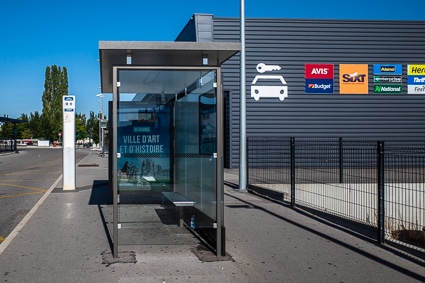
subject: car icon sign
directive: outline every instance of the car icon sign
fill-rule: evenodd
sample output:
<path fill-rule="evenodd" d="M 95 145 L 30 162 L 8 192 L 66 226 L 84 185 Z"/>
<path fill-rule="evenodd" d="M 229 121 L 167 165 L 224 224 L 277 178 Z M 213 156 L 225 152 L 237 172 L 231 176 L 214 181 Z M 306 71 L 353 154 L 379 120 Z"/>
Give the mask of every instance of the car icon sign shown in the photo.
<path fill-rule="evenodd" d="M 288 87 L 286 82 L 283 76 L 277 75 L 257 75 L 252 82 L 251 89 L 251 98 L 252 96 L 256 102 L 261 98 L 279 98 L 280 101 L 283 101 L 288 95 Z M 258 80 L 280 81 L 280 85 L 257 85 Z"/>

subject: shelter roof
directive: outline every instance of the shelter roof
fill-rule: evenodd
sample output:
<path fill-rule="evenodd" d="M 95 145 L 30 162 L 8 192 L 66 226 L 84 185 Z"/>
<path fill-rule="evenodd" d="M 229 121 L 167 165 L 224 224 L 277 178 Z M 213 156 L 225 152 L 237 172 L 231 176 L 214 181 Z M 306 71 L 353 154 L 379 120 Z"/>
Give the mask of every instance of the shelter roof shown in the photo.
<path fill-rule="evenodd" d="M 240 51 L 242 45 L 238 42 L 152 42 L 130 41 L 99 41 L 99 47 L 101 82 L 102 93 L 112 93 L 113 89 L 113 83 L 112 74 L 114 66 L 127 66 L 127 57 L 131 55 L 131 66 L 169 66 L 173 67 L 180 66 L 184 67 L 187 66 L 212 66 L 216 67 L 219 66 L 228 59 Z M 205 65 L 204 58 L 208 58 L 208 65 Z"/>
<path fill-rule="evenodd" d="M 10 118 L 6 117 L 0 117 L 0 122 L 7 122 L 16 123 L 20 123 L 27 122 L 22 120 Z"/>

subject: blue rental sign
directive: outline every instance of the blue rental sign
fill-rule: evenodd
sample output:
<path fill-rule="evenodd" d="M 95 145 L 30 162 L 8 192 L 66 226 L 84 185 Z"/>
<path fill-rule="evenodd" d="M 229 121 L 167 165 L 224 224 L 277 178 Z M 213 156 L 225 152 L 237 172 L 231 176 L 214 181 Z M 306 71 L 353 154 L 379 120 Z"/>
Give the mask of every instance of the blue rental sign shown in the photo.
<path fill-rule="evenodd" d="M 308 94 L 333 94 L 334 92 L 334 82 L 333 80 L 325 79 L 320 80 L 314 79 L 305 79 L 305 92 Z"/>
<path fill-rule="evenodd" d="M 402 75 L 402 65 L 400 64 L 374 64 L 373 67 L 373 74 L 376 75 Z"/>

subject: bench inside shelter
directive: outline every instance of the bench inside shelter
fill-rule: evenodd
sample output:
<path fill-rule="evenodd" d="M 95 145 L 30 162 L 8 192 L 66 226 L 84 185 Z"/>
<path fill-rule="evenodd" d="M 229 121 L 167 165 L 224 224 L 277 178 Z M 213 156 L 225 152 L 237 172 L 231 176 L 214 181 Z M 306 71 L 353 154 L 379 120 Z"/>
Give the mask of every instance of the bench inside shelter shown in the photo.
<path fill-rule="evenodd" d="M 163 199 L 162 203 L 164 204 L 164 200 L 166 199 L 173 204 L 176 208 L 179 220 L 179 226 L 182 227 L 183 225 L 184 214 L 183 209 L 184 207 L 188 207 L 192 206 L 192 207 L 197 203 L 185 195 L 179 192 L 162 192 Z"/>

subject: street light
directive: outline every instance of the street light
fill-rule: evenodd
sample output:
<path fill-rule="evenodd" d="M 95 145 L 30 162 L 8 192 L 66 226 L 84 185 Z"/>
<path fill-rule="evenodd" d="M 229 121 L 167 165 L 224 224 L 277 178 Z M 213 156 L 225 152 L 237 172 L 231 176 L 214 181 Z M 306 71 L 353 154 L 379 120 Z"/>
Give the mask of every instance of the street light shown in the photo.
<path fill-rule="evenodd" d="M 240 0 L 240 38 L 241 42 L 240 63 L 240 121 L 239 152 L 240 159 L 239 170 L 239 191 L 246 192 L 247 188 L 247 163 L 246 140 L 246 80 L 245 47 L 245 0 Z"/>
<path fill-rule="evenodd" d="M 104 94 L 102 93 L 100 93 L 95 96 L 100 97 L 102 98 L 101 107 L 101 116 L 99 122 L 99 129 L 101 133 L 100 137 L 99 137 L 101 140 L 101 155 L 103 158 L 104 154 L 104 131 L 102 125 L 102 123 L 104 119 Z"/>

